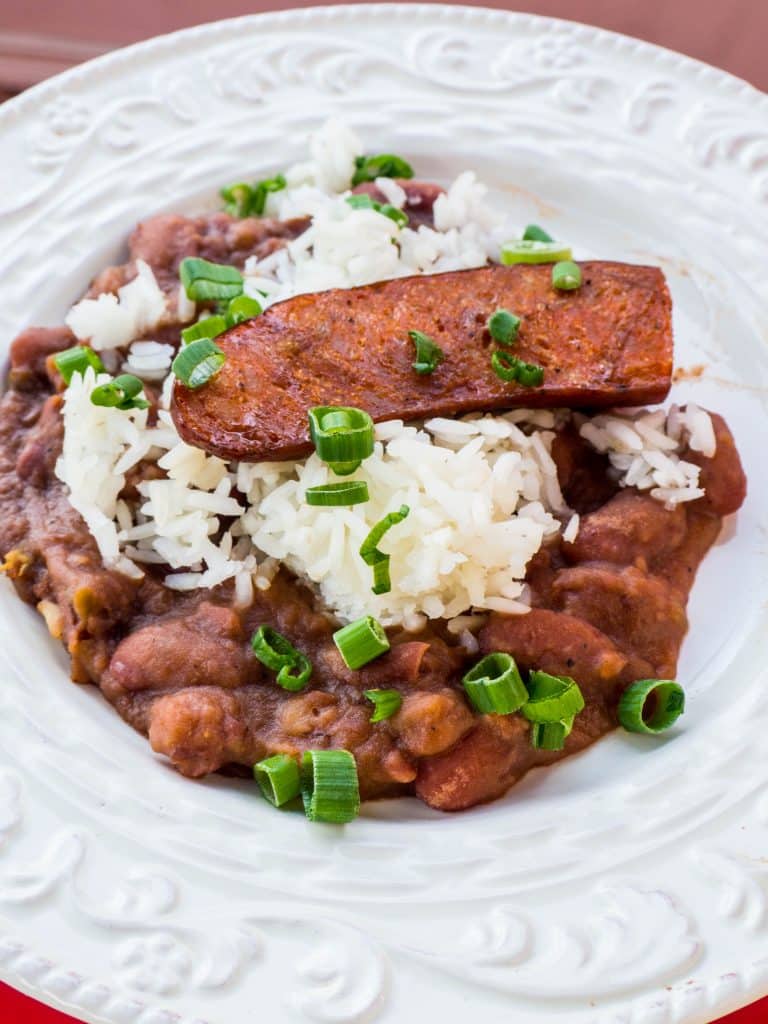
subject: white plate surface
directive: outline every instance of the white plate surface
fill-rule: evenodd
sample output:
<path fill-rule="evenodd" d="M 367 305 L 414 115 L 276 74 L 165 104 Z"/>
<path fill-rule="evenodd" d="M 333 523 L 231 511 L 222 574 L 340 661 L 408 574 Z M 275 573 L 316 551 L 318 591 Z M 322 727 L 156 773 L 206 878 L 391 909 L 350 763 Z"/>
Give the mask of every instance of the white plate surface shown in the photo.
<path fill-rule="evenodd" d="M 615 734 L 562 766 L 535 773 L 498 803 L 457 816 L 439 816 L 411 800 L 371 804 L 343 831 L 270 810 L 247 785 L 218 778 L 195 784 L 170 771 L 91 689 L 69 684 L 65 656 L 48 638 L 41 620 L 3 585 L 0 595 L 0 977 L 86 1020 L 111 1024 L 245 1024 L 249 1021 L 406 1024 L 473 1019 L 489 1024 L 657 1024 L 707 1021 L 768 991 L 768 699 L 768 519 L 766 386 L 768 382 L 768 98 L 720 72 L 649 45 L 573 24 L 480 9 L 380 5 L 298 11 L 214 24 L 141 44 L 55 78 L 0 109 L 0 328 L 4 344 L 27 323 L 56 323 L 96 270 L 117 256 L 134 221 L 156 210 L 198 208 L 222 182 L 279 168 L 300 155 L 308 132 L 330 113 L 343 114 L 373 149 L 406 153 L 423 177 L 444 179 L 473 166 L 521 220 L 542 220 L 585 257 L 657 262 L 667 271 L 674 297 L 678 366 L 705 368 L 674 391 L 723 412 L 734 429 L 751 482 L 748 502 L 704 565 L 690 604 L 691 629 L 679 667 L 691 707 L 681 728 L 661 742 Z"/>

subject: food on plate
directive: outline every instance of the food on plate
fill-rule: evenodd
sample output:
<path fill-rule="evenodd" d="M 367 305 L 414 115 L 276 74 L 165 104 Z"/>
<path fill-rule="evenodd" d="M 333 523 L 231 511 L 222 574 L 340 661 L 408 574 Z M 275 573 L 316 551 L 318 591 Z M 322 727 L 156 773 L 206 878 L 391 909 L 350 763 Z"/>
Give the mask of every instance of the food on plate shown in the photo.
<path fill-rule="evenodd" d="M 375 421 L 398 419 L 408 420 L 516 407 L 612 407 L 662 401 L 670 390 L 672 365 L 671 301 L 662 273 L 657 268 L 615 263 L 582 263 L 583 285 L 575 292 L 553 289 L 551 265 L 518 264 L 400 278 L 359 287 L 300 295 L 277 304 L 223 334 L 217 342 L 225 357 L 220 371 L 206 388 L 175 387 L 172 409 L 175 424 L 183 440 L 223 459 L 256 461 L 298 458 L 312 450 L 306 417 L 309 407 L 338 405 L 363 407 Z M 514 310 L 520 325 L 514 337 L 514 357 L 543 370 L 542 382 L 530 386 L 499 375 L 490 355 L 494 343 L 487 323 L 497 310 Z M 441 352 L 440 362 L 430 372 L 414 373 L 414 332 L 430 339 Z"/>
<path fill-rule="evenodd" d="M 116 711 L 187 777 L 218 771 L 249 776 L 275 807 L 301 799 L 309 819 L 345 823 L 357 815 L 361 799 L 413 794 L 438 810 L 459 810 L 500 796 L 531 768 L 566 758 L 618 726 L 655 735 L 677 721 L 686 703 L 676 663 L 688 626 L 686 604 L 699 564 L 745 496 L 747 481 L 724 419 L 695 405 L 617 411 L 619 404 L 664 399 L 671 380 L 670 302 L 662 274 L 654 268 L 574 260 L 572 250 L 535 224 L 522 231 L 496 210 L 471 172 L 446 187 L 415 181 L 409 163 L 393 153 L 367 155 L 346 126 L 330 123 L 312 141 L 312 159 L 272 177 L 223 189 L 226 211 L 193 217 L 165 213 L 142 222 L 130 237 L 128 260 L 99 274 L 60 328 L 27 328 L 12 343 L 8 387 L 0 408 L 0 544 L 4 572 L 69 652 L 75 682 L 96 684 Z"/>

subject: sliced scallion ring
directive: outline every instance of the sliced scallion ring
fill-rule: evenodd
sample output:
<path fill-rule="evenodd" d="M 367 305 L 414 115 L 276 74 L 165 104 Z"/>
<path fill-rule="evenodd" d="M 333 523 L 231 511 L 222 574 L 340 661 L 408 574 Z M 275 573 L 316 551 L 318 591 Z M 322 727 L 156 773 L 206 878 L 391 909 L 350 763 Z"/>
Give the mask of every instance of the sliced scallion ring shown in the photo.
<path fill-rule="evenodd" d="M 511 265 L 521 263 L 532 264 L 549 263 L 570 260 L 572 255 L 570 247 L 565 246 L 560 243 L 521 239 L 505 243 L 501 248 L 501 262 L 505 265 Z"/>
<path fill-rule="evenodd" d="M 352 407 L 325 406 L 312 408 L 308 411 L 310 435 L 318 457 L 329 465 L 336 474 L 342 476 L 349 475 L 357 469 L 362 461 L 370 456 L 374 449 L 374 428 L 372 419 L 365 411 Z"/>
<path fill-rule="evenodd" d="M 253 767 L 254 776 L 264 797 L 274 806 L 279 807 L 289 802 L 299 796 L 301 790 L 299 765 L 294 758 L 286 754 L 277 754 L 259 762 Z"/>
<path fill-rule="evenodd" d="M 371 689 L 364 691 L 364 696 L 374 704 L 374 711 L 369 720 L 372 724 L 389 718 L 398 711 L 402 703 L 402 697 L 399 691 L 394 689 Z"/>
<path fill-rule="evenodd" d="M 207 383 L 220 371 L 226 360 L 225 352 L 210 338 L 204 337 L 193 341 L 181 348 L 174 359 L 172 365 L 172 370 L 176 378 L 190 389 L 196 389 Z"/>
<path fill-rule="evenodd" d="M 538 723 L 556 723 L 576 716 L 585 706 L 584 698 L 577 683 L 570 677 L 552 675 L 543 671 L 530 671 L 527 687 L 529 694 L 528 700 L 521 709 L 523 715 L 530 721 Z"/>
<path fill-rule="evenodd" d="M 83 375 L 90 366 L 97 374 L 104 371 L 104 367 L 100 358 L 94 350 L 86 346 L 75 346 L 54 355 L 53 360 L 55 365 L 66 385 L 70 384 L 73 376 L 77 373 Z"/>
<path fill-rule="evenodd" d="M 517 711 L 528 701 L 528 693 L 512 655 L 504 652 L 494 652 L 485 656 L 465 674 L 462 681 L 469 700 L 473 707 L 482 714 L 493 714 L 506 715 Z"/>
<path fill-rule="evenodd" d="M 407 333 L 415 346 L 415 360 L 412 364 L 414 370 L 421 375 L 431 374 L 445 358 L 444 352 L 428 335 L 416 330 L 412 330 Z"/>
<path fill-rule="evenodd" d="M 550 243 L 555 240 L 542 228 L 538 225 L 534 224 L 528 224 L 525 229 L 521 238 L 526 241 L 530 240 Z"/>
<path fill-rule="evenodd" d="M 179 270 L 181 282 L 188 297 L 196 301 L 229 300 L 243 293 L 243 276 L 236 267 L 216 263 L 197 257 L 189 257 L 182 260 Z"/>
<path fill-rule="evenodd" d="M 676 681 L 668 680 L 646 679 L 637 681 L 629 685 L 622 695 L 618 707 L 618 715 L 620 723 L 627 731 L 648 734 L 658 734 L 671 727 L 685 710 L 685 694 L 683 689 Z"/>
<path fill-rule="evenodd" d="M 390 555 L 379 550 L 378 544 L 388 530 L 403 521 L 411 511 L 407 505 L 402 505 L 398 511 L 389 513 L 382 518 L 371 530 L 361 545 L 359 553 L 365 563 L 373 568 L 374 572 L 373 593 L 378 595 L 391 591 L 391 582 L 389 569 Z"/>
<path fill-rule="evenodd" d="M 338 824 L 348 823 L 358 816 L 360 805 L 359 787 L 356 763 L 352 754 L 344 750 L 309 750 L 303 754 L 301 768 L 301 789 L 306 816 L 310 820 Z"/>
<path fill-rule="evenodd" d="M 252 638 L 251 645 L 254 653 L 260 662 L 277 674 L 276 682 L 284 689 L 295 692 L 304 688 L 312 675 L 312 665 L 307 656 L 300 652 L 281 634 L 268 625 L 261 625 Z"/>
<path fill-rule="evenodd" d="M 538 387 L 544 382 L 544 370 L 540 365 L 519 361 L 518 360 L 516 380 L 521 386 L 528 387 Z"/>
<path fill-rule="evenodd" d="M 509 346 L 516 341 L 522 320 L 508 309 L 499 308 L 488 318 L 487 325 L 491 338 L 500 345 Z"/>
<path fill-rule="evenodd" d="M 346 481 L 342 482 L 315 486 L 307 489 L 305 496 L 306 503 L 311 506 L 324 507 L 347 507 L 369 501 L 368 484 L 364 481 Z"/>
<path fill-rule="evenodd" d="M 558 722 L 538 723 L 532 723 L 531 730 L 531 743 L 534 748 L 551 751 L 555 751 L 563 749 L 565 742 L 572 729 L 574 719 L 570 718 Z"/>
<path fill-rule="evenodd" d="M 358 669 L 386 652 L 391 648 L 383 628 L 379 622 L 371 616 L 366 616 L 352 622 L 336 631 L 333 635 L 333 639 L 347 667 L 352 670 Z"/>
<path fill-rule="evenodd" d="M 246 320 L 254 318 L 262 314 L 262 307 L 258 301 L 249 296 L 243 294 L 236 297 L 229 302 L 226 315 L 226 323 L 227 327 L 232 327 Z"/>
<path fill-rule="evenodd" d="M 270 178 L 262 179 L 253 186 L 252 193 L 252 198 L 249 207 L 249 214 L 259 216 L 263 215 L 265 208 L 268 195 L 285 189 L 287 185 L 286 177 L 282 174 L 278 174 Z"/>
<path fill-rule="evenodd" d="M 402 210 L 388 203 L 381 203 L 375 200 L 369 194 L 362 193 L 348 196 L 345 201 L 354 209 L 371 209 L 387 217 L 395 223 L 401 228 L 407 226 L 409 218 L 407 214 Z"/>
<path fill-rule="evenodd" d="M 135 409 L 145 409 L 149 407 L 149 402 L 139 396 L 143 389 L 143 382 L 135 376 L 130 374 L 118 375 L 114 380 L 98 386 L 91 391 L 91 401 L 95 406 L 116 408 L 125 411 Z"/>
<path fill-rule="evenodd" d="M 570 291 L 579 288 L 582 282 L 582 275 L 579 266 L 571 260 L 564 260 L 556 263 L 552 270 L 552 284 L 555 289 L 563 291 Z"/>
<path fill-rule="evenodd" d="M 508 352 L 503 350 L 495 350 L 491 356 L 491 364 L 494 371 L 499 378 L 508 383 L 517 382 L 518 370 L 520 362 L 517 358 Z"/>
<path fill-rule="evenodd" d="M 212 315 L 201 320 L 181 330 L 181 336 L 183 344 L 187 345 L 193 342 L 204 338 L 213 339 L 225 331 L 228 325 L 224 317 L 220 315 Z"/>
<path fill-rule="evenodd" d="M 378 154 L 380 155 L 362 156 L 355 158 L 355 171 L 351 183 L 353 187 L 366 182 L 373 181 L 379 177 L 383 177 L 407 179 L 413 178 L 414 172 L 410 164 L 402 158 L 393 154 Z"/>

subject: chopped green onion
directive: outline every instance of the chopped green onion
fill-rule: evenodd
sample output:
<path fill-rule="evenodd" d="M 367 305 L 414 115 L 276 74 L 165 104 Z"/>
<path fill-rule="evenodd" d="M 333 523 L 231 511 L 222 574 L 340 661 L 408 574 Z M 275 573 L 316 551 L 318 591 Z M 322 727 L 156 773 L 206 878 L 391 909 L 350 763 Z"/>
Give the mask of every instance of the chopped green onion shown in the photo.
<path fill-rule="evenodd" d="M 202 337 L 187 344 L 179 350 L 172 364 L 172 370 L 176 378 L 190 389 L 196 389 L 207 383 L 220 371 L 226 360 L 225 353 L 210 338 Z"/>
<path fill-rule="evenodd" d="M 564 676 L 555 676 L 545 672 L 533 670 L 529 675 L 528 686 L 529 698 L 522 708 L 522 714 L 530 721 L 537 723 L 556 723 L 573 717 L 584 709 L 585 703 L 580 688 L 572 678 Z"/>
<path fill-rule="evenodd" d="M 277 754 L 259 762 L 253 768 L 254 776 L 265 798 L 274 806 L 279 807 L 299 796 L 301 790 L 299 766 L 294 758 L 286 754 Z"/>
<path fill-rule="evenodd" d="M 344 750 L 309 750 L 303 754 L 301 768 L 301 789 L 306 816 L 309 820 L 340 824 L 348 823 L 358 815 L 360 806 L 359 786 L 356 763 L 352 754 Z"/>
<path fill-rule="evenodd" d="M 300 652 L 283 636 L 271 627 L 262 625 L 252 637 L 251 644 L 254 654 L 264 665 L 277 673 L 277 683 L 284 689 L 295 692 L 304 688 L 312 673 L 312 665 L 307 656 Z"/>
<path fill-rule="evenodd" d="M 463 678 L 463 684 L 470 702 L 477 711 L 483 714 L 510 714 L 519 710 L 528 701 L 528 693 L 512 655 L 502 652 L 493 652 L 482 658 Z"/>
<path fill-rule="evenodd" d="M 94 388 L 91 394 L 91 404 L 102 407 L 113 407 L 124 411 L 134 409 L 147 409 L 150 403 L 144 399 L 137 397 L 143 389 L 143 382 L 134 375 L 122 374 L 111 381 Z"/>
<path fill-rule="evenodd" d="M 521 263 L 534 264 L 554 262 L 571 259 L 572 252 L 570 248 L 559 243 L 533 240 L 515 240 L 504 244 L 501 249 L 501 262 L 505 265 L 511 265 Z"/>
<path fill-rule="evenodd" d="M 54 363 L 66 385 L 70 384 L 73 376 L 77 374 L 84 375 L 88 367 L 93 368 L 96 373 L 104 372 L 104 367 L 100 358 L 94 350 L 85 346 L 75 346 L 54 355 Z"/>
<path fill-rule="evenodd" d="M 407 505 L 402 505 L 398 511 L 389 513 L 382 518 L 371 530 L 361 545 L 359 552 L 364 562 L 373 568 L 374 574 L 373 593 L 378 595 L 391 591 L 391 583 L 389 569 L 390 555 L 379 550 L 377 545 L 387 531 L 404 520 L 408 515 L 410 510 Z"/>
<path fill-rule="evenodd" d="M 511 311 L 499 308 L 488 318 L 487 325 L 491 338 L 499 344 L 506 346 L 510 346 L 516 341 L 522 320 Z"/>
<path fill-rule="evenodd" d="M 243 293 L 243 276 L 236 267 L 215 263 L 194 256 L 183 259 L 180 265 L 180 279 L 188 297 L 196 301 L 231 299 Z"/>
<path fill-rule="evenodd" d="M 402 697 L 399 691 L 394 689 L 371 689 L 364 691 L 364 696 L 374 704 L 374 711 L 369 720 L 372 724 L 389 718 L 398 711 L 402 703 Z"/>
<path fill-rule="evenodd" d="M 285 189 L 287 184 L 286 179 L 281 173 L 274 176 L 275 177 L 260 180 L 255 185 L 253 189 L 253 197 L 250 205 L 249 212 L 254 215 L 261 216 L 264 212 L 268 195 Z"/>
<path fill-rule="evenodd" d="M 225 211 L 235 217 L 243 218 L 248 217 L 253 199 L 254 191 L 251 185 L 243 182 L 238 182 L 220 189 L 220 195 L 225 201 Z"/>
<path fill-rule="evenodd" d="M 624 691 L 618 706 L 618 716 L 621 724 L 627 731 L 650 734 L 657 734 L 671 727 L 685 709 L 685 694 L 683 689 L 677 682 L 669 680 L 647 679 L 634 682 Z"/>
<path fill-rule="evenodd" d="M 517 381 L 518 366 L 520 362 L 516 357 L 505 351 L 501 350 L 497 350 L 492 353 L 491 360 L 492 367 L 497 376 L 502 380 L 509 383 Z"/>
<path fill-rule="evenodd" d="M 581 271 L 578 265 L 570 260 L 564 260 L 556 263 L 552 270 L 552 281 L 553 287 L 559 290 L 569 291 L 577 289 L 582 284 L 582 276 Z"/>
<path fill-rule="evenodd" d="M 573 717 L 562 721 L 543 723 L 532 723 L 531 732 L 531 743 L 534 748 L 552 751 L 563 749 L 566 739 L 572 730 Z"/>
<path fill-rule="evenodd" d="M 499 378 L 506 382 L 515 382 L 526 387 L 540 386 L 544 379 L 544 369 L 538 365 L 524 362 L 504 350 L 495 350 L 491 357 L 491 364 L 494 371 Z"/>
<path fill-rule="evenodd" d="M 525 229 L 522 236 L 523 240 L 528 241 L 553 242 L 554 240 L 547 232 L 538 225 L 534 224 L 528 224 Z"/>
<path fill-rule="evenodd" d="M 240 218 L 251 216 L 261 216 L 264 212 L 268 194 L 282 190 L 286 188 L 286 179 L 281 173 L 274 177 L 261 180 L 252 185 L 240 182 L 221 189 L 220 194 L 225 201 L 225 209 L 227 213 Z"/>
<path fill-rule="evenodd" d="M 228 325 L 224 317 L 219 315 L 212 315 L 201 320 L 181 330 L 181 336 L 183 344 L 188 345 L 195 341 L 206 338 L 211 339 L 215 338 L 226 330 Z"/>
<path fill-rule="evenodd" d="M 517 381 L 521 386 L 528 387 L 538 387 L 544 382 L 544 370 L 540 365 L 518 361 L 517 370 Z"/>
<path fill-rule="evenodd" d="M 412 365 L 414 370 L 421 375 L 431 374 L 444 359 L 444 351 L 428 336 L 420 331 L 410 330 L 408 334 L 416 349 L 416 358 Z"/>
<path fill-rule="evenodd" d="M 390 650 L 390 645 L 382 626 L 378 621 L 371 616 L 366 616 L 352 622 L 336 631 L 333 635 L 333 639 L 348 669 L 356 670 Z"/>
<path fill-rule="evenodd" d="M 369 156 L 360 156 L 355 159 L 355 171 L 351 183 L 353 187 L 366 182 L 373 181 L 379 177 L 409 179 L 413 178 L 414 173 L 412 167 L 402 158 L 392 154 L 380 154 Z"/>
<path fill-rule="evenodd" d="M 347 197 L 346 201 L 353 209 L 371 209 L 387 217 L 397 224 L 401 228 L 407 226 L 409 218 L 407 214 L 402 210 L 390 204 L 383 204 L 377 201 L 373 200 L 371 196 L 364 194 L 354 194 Z"/>
<path fill-rule="evenodd" d="M 232 327 L 246 320 L 254 318 L 262 314 L 262 307 L 258 301 L 249 296 L 243 294 L 236 297 L 230 301 L 228 307 L 226 315 L 226 323 L 227 327 Z"/>
<path fill-rule="evenodd" d="M 313 408 L 308 411 L 310 435 L 318 457 L 329 465 L 337 475 L 346 476 L 355 471 L 363 460 L 367 458 L 374 452 L 374 428 L 372 419 L 367 412 L 353 407 L 326 406 Z"/>
<path fill-rule="evenodd" d="M 307 504 L 311 506 L 338 507 L 347 507 L 369 501 L 368 484 L 364 481 L 347 481 L 343 482 L 320 485 L 308 488 L 305 495 Z"/>

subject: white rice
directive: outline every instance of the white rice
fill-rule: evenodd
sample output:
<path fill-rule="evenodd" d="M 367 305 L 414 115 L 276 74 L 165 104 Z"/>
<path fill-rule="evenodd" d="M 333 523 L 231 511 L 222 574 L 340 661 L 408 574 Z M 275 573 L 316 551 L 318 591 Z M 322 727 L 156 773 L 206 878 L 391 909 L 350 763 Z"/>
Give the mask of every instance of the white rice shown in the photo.
<path fill-rule="evenodd" d="M 668 412 L 661 410 L 598 415 L 580 425 L 580 434 L 600 452 L 607 454 L 620 484 L 650 491 L 652 497 L 664 503 L 667 508 L 703 497 L 704 492 L 699 483 L 700 467 L 681 458 L 679 453 L 686 446 L 710 458 L 715 454 L 716 441 L 711 419 L 708 413 L 690 402 L 684 409 L 674 406 Z"/>
<path fill-rule="evenodd" d="M 66 319 L 74 333 L 104 353 L 105 362 L 150 382 L 163 382 L 157 424 L 149 428 L 147 410 L 121 411 L 92 405 L 89 395 L 108 375 L 75 375 L 63 401 L 64 447 L 55 469 L 96 540 L 104 563 L 139 579 L 148 564 L 167 567 L 166 586 L 184 592 L 233 580 L 237 605 L 248 605 L 255 589 L 267 589 L 282 563 L 310 583 L 326 606 L 344 620 L 371 613 L 384 622 L 418 632 L 429 618 L 444 618 L 466 650 L 477 650 L 476 632 L 490 610 L 521 614 L 528 610 L 527 563 L 548 537 L 576 538 L 580 519 L 565 506 L 550 451 L 556 428 L 571 415 L 566 412 L 518 410 L 506 414 L 432 419 L 420 426 L 394 421 L 377 425 L 375 450 L 353 477 L 368 482 L 370 501 L 347 509 L 307 506 L 305 489 L 334 479 L 318 457 L 280 463 L 228 464 L 180 441 L 169 412 L 174 377 L 169 372 L 173 348 L 148 339 L 166 315 L 166 300 L 147 264 L 137 261 L 138 277 L 117 293 L 78 303 Z M 285 248 L 246 265 L 246 290 L 266 305 L 302 292 L 359 285 L 392 277 L 481 266 L 498 255 L 499 243 L 515 231 L 488 203 L 487 190 L 465 171 L 435 203 L 435 228 L 401 228 L 373 209 L 354 209 L 344 200 L 361 144 L 346 126 L 333 121 L 312 139 L 310 160 L 285 171 L 289 187 L 268 197 L 267 214 L 283 218 L 308 213 L 314 218 L 308 230 Z M 702 496 L 698 467 L 679 458 L 684 445 L 710 456 L 716 440 L 709 415 L 691 404 L 685 409 L 578 418 L 582 435 L 608 457 L 621 485 L 642 488 L 670 506 Z M 404 504 L 410 514 L 386 533 L 379 547 L 390 555 L 392 590 L 378 597 L 371 593 L 372 571 L 359 556 L 360 545 L 374 524 Z M 138 502 L 119 499 L 128 472 L 142 461 L 155 464 L 163 476 L 138 483 Z M 407 195 L 395 182 L 381 178 L 376 184 L 389 203 L 402 208 Z M 190 321 L 196 308 L 177 290 L 179 319 Z"/>

